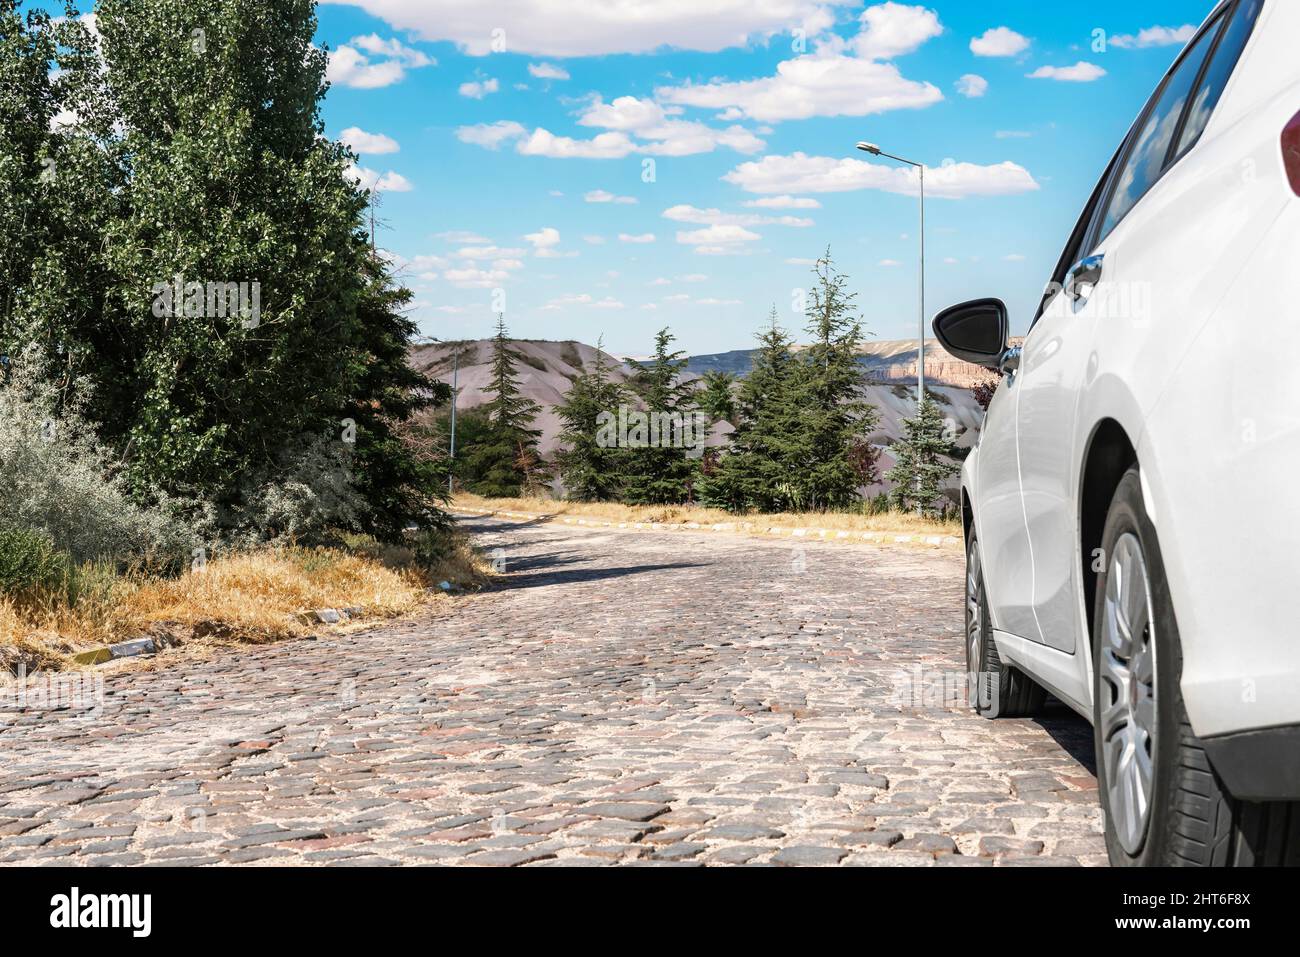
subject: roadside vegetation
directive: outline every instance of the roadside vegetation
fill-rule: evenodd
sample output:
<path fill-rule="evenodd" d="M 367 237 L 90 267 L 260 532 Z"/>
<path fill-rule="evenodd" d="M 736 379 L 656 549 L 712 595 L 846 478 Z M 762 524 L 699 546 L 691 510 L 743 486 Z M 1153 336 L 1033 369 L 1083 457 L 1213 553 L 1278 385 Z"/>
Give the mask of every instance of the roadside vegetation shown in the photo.
<path fill-rule="evenodd" d="M 398 283 L 365 229 L 370 195 L 357 184 L 356 155 L 323 135 L 326 53 L 315 45 L 314 0 L 250 5 L 222 0 L 97 0 L 92 22 L 70 3 L 57 17 L 16 0 L 0 0 L 0 629 L 0 662 L 63 668 L 79 650 L 152 632 L 170 641 L 266 641 L 306 633 L 303 614 L 322 607 L 356 609 L 358 621 L 403 614 L 433 592 L 476 586 L 486 574 L 445 513 L 447 464 L 413 433 L 414 417 L 448 402 L 449 389 L 413 371 L 406 358 L 416 326 L 405 314 L 412 294 Z"/>
<path fill-rule="evenodd" d="M 862 398 L 865 374 L 857 355 L 866 334 L 845 275 L 837 271 L 828 249 L 814 267 L 814 280 L 807 296 L 803 347 L 779 324 L 775 310 L 760 334 L 749 374 L 741 378 L 714 371 L 697 381 L 685 377 L 687 361 L 668 329 L 659 331 L 650 360 L 631 363 L 633 375 L 624 383 L 613 376 L 599 349 L 595 363 L 575 379 L 555 413 L 560 420 L 559 449 L 548 462 L 538 452 L 537 405 L 521 396 L 516 371 L 521 358 L 511 347 L 502 316 L 492 346 L 492 376 L 486 404 L 459 416 L 454 474 L 459 486 L 470 494 L 493 498 L 542 498 L 558 488 L 568 503 L 720 510 L 734 516 L 819 515 L 821 528 L 838 515 L 854 522 L 873 515 L 872 521 L 888 527 L 909 527 L 916 515 L 945 524 L 956 510 L 944 487 L 958 470 L 961 453 L 937 402 L 930 394 L 916 416 L 903 421 L 903 435 L 889 447 L 895 462 L 884 477 L 890 490 L 867 501 L 863 491 L 881 483 L 878 409 Z M 704 441 L 725 422 L 729 439 L 721 446 Z M 437 417 L 435 431 L 446 441 L 446 417 Z"/>

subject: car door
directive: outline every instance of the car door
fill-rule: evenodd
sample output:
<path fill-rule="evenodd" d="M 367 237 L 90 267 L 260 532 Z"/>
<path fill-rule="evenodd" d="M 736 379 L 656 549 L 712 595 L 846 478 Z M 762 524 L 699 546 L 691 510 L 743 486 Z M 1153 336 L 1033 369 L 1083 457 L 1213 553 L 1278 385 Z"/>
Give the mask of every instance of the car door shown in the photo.
<path fill-rule="evenodd" d="M 1111 231 L 1157 182 L 1168 167 L 1187 106 L 1219 35 L 1223 13 L 1206 25 L 1171 68 L 1130 133 L 1104 184 L 1074 255 L 1078 257 L 1062 278 L 1061 290 L 1047 302 L 1025 341 L 1020 365 L 1018 435 L 1021 489 L 1032 564 L 1033 614 L 1043 643 L 1062 651 L 1075 653 L 1087 622 L 1081 599 L 1083 557 L 1080 553 L 1078 493 L 1086 435 L 1081 434 L 1078 414 L 1082 396 L 1097 368 L 1096 343 L 1098 335 L 1125 335 L 1124 326 L 1143 321 L 1150 306 L 1151 272 L 1124 270 L 1121 234 Z"/>
<path fill-rule="evenodd" d="M 1021 499 L 1016 435 L 1018 393 L 1014 376 L 1006 376 L 990 402 L 980 433 L 977 472 L 975 509 L 981 558 L 987 589 L 987 603 L 994 629 L 1026 639 L 1040 640 L 1032 609 L 1032 565 Z"/>

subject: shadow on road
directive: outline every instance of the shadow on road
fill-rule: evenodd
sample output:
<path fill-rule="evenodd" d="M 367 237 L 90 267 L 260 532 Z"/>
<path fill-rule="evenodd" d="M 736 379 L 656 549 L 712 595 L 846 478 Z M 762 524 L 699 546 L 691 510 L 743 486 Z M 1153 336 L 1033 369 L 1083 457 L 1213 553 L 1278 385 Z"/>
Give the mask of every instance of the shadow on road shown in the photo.
<path fill-rule="evenodd" d="M 561 584 L 590 582 L 666 570 L 677 570 L 702 567 L 695 563 L 673 563 L 609 568 L 597 568 L 547 572 L 541 571 L 530 574 L 508 574 L 501 584 L 501 589 L 512 589 L 538 587 Z"/>
<path fill-rule="evenodd" d="M 1093 729 L 1090 723 L 1070 708 L 1050 696 L 1043 710 L 1035 720 L 1056 742 L 1095 777 L 1096 773 L 1096 759 Z"/>

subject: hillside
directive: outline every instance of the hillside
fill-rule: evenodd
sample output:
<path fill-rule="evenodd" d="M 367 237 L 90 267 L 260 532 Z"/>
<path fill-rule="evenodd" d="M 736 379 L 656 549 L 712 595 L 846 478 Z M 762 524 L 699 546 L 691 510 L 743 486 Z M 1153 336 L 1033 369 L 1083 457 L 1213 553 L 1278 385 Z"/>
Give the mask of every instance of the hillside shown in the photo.
<path fill-rule="evenodd" d="M 573 379 L 594 366 L 597 349 L 576 341 L 514 340 L 513 346 L 523 359 L 518 369 L 522 393 L 544 408 L 536 426 L 542 431 L 541 450 L 545 456 L 556 450 L 559 422 L 553 408 L 562 401 Z M 870 341 L 861 348 L 861 361 L 867 373 L 863 396 L 880 410 L 880 426 L 873 440 L 882 449 L 881 472 L 893 464 L 887 448 L 901 433 L 901 420 L 914 413 L 917 351 L 914 341 Z M 983 414 L 970 389 L 991 376 L 985 369 L 951 358 L 934 340 L 926 343 L 926 381 L 953 424 L 959 447 L 970 448 L 977 438 Z M 491 341 L 487 340 L 419 345 L 412 350 L 411 361 L 416 368 L 443 382 L 451 383 L 454 364 L 458 356 L 459 409 L 469 409 L 485 403 L 490 374 Z M 691 379 L 715 369 L 743 376 L 750 370 L 752 349 L 688 358 L 688 371 Z M 632 367 L 624 361 L 607 355 L 612 377 L 625 382 L 631 377 Z M 729 429 L 724 426 L 713 435 L 713 443 L 722 444 Z"/>

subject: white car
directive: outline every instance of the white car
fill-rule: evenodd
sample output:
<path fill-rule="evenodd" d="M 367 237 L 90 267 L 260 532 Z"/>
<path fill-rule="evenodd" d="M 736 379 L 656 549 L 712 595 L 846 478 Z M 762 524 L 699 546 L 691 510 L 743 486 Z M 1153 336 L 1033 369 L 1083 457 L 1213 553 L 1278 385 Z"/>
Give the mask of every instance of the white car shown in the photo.
<path fill-rule="evenodd" d="M 934 330 L 949 353 L 1005 373 L 961 476 L 967 547 L 967 651 L 974 708 L 990 716 L 1029 716 L 1050 692 L 1093 722 L 1107 845 L 1112 863 L 1142 865 L 1300 864 L 1300 112 L 1300 1 L 1234 0 L 1220 3 L 1165 76 L 1101 179 L 1072 234 L 1022 347 L 1009 348 L 1007 307 L 993 298 L 954 306 L 935 317 Z"/>

